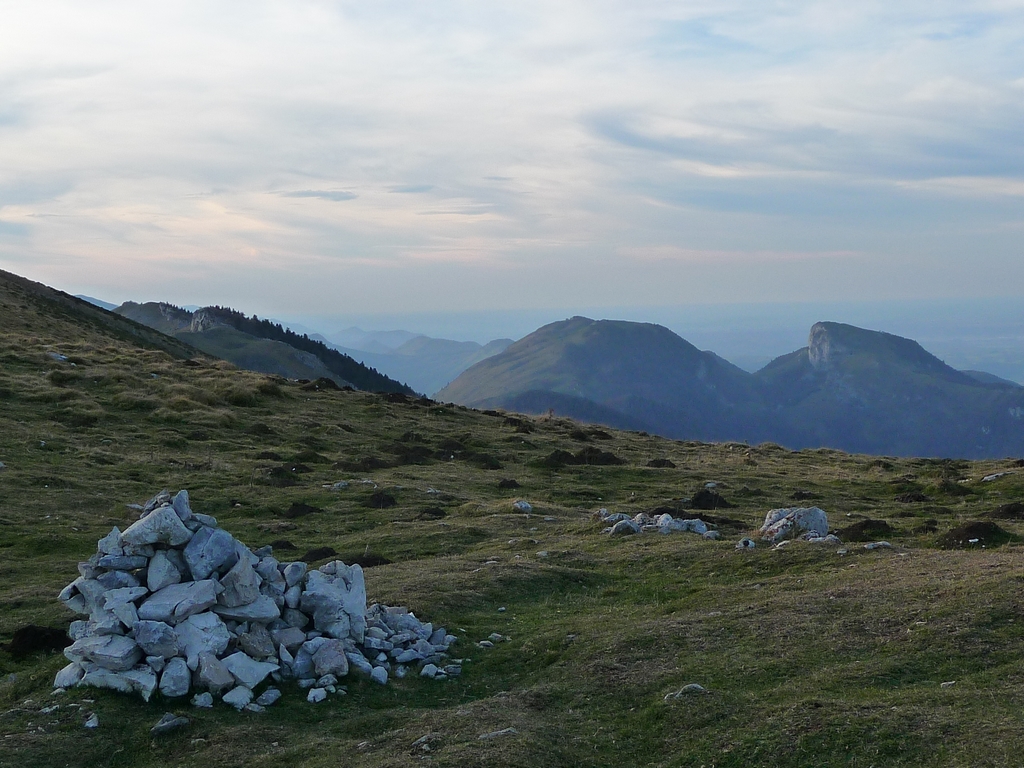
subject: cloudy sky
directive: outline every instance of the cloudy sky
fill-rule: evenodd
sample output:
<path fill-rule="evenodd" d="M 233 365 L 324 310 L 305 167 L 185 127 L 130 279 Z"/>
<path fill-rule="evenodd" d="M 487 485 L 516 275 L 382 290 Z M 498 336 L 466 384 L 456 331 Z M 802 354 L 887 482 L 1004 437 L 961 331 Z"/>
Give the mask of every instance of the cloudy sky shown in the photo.
<path fill-rule="evenodd" d="M 0 267 L 68 290 L 106 298 L 228 304 L 265 315 L 499 310 L 521 308 L 670 306 L 722 302 L 887 300 L 1024 295 L 1024 6 L 1020 0 L 822 0 L 633 2 L 298 2 L 56 3 L 7 3 L 0 31 Z"/>

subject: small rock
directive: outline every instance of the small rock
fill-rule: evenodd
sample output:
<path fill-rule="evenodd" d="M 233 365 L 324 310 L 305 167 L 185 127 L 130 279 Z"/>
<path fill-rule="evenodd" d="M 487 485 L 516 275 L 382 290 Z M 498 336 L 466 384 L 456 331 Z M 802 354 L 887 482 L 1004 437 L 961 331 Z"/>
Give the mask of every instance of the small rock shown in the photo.
<path fill-rule="evenodd" d="M 489 640 L 483 640 L 477 643 L 478 647 L 485 648 L 489 649 L 494 647 L 494 643 Z"/>
<path fill-rule="evenodd" d="M 477 738 L 480 740 L 487 740 L 507 736 L 517 735 L 518 733 L 517 729 L 513 727 L 509 727 L 501 730 L 482 734 Z"/>
<path fill-rule="evenodd" d="M 282 695 L 281 691 L 275 688 L 267 688 L 254 702 L 262 707 L 267 707 L 272 705 L 280 699 Z"/>
<path fill-rule="evenodd" d="M 512 505 L 515 510 L 522 512 L 527 513 L 531 513 L 533 508 L 530 503 L 524 500 L 518 500 Z"/>
<path fill-rule="evenodd" d="M 630 535 L 636 534 L 640 532 L 640 526 L 632 520 L 620 520 L 613 525 L 609 530 L 609 534 L 613 536 Z"/>
<path fill-rule="evenodd" d="M 864 549 L 868 550 L 872 550 L 884 548 L 891 548 L 892 545 L 886 541 L 879 541 L 875 542 L 872 542 L 864 545 Z"/>
<path fill-rule="evenodd" d="M 754 549 L 756 545 L 752 539 L 747 538 L 743 538 L 736 544 L 736 549 L 745 550 Z"/>
<path fill-rule="evenodd" d="M 433 678 L 437 675 L 438 669 L 435 664 L 429 663 L 421 669 L 420 675 L 424 677 Z"/>
<path fill-rule="evenodd" d="M 307 695 L 307 702 L 312 703 L 319 703 L 327 699 L 327 691 L 323 688 L 311 688 Z"/>
<path fill-rule="evenodd" d="M 375 682 L 382 685 L 387 685 L 388 673 L 384 667 L 380 666 L 374 668 L 370 675 L 370 679 Z"/>
<path fill-rule="evenodd" d="M 329 686 L 337 685 L 339 679 L 333 674 L 325 674 L 315 682 L 315 687 L 327 688 Z"/>
<path fill-rule="evenodd" d="M 709 693 L 708 690 L 699 684 L 692 683 L 684 686 L 677 691 L 667 694 L 664 698 L 665 701 L 675 700 L 690 695 L 700 695 Z"/>
<path fill-rule="evenodd" d="M 243 712 L 244 711 L 257 714 L 265 712 L 265 707 L 262 706 L 255 702 L 251 702 L 243 708 Z"/>
<path fill-rule="evenodd" d="M 84 727 L 90 729 L 96 729 L 99 727 L 100 723 L 97 713 L 92 713 L 87 719 L 84 724 Z"/>
<path fill-rule="evenodd" d="M 949 688 L 953 687 L 956 683 L 955 679 L 954 681 L 949 681 L 943 682 L 940 684 L 940 688 Z"/>
<path fill-rule="evenodd" d="M 190 722 L 188 718 L 177 716 L 172 713 L 165 713 L 156 724 L 151 728 L 150 733 L 152 737 L 161 736 L 188 726 Z"/>
<path fill-rule="evenodd" d="M 212 708 L 214 702 L 213 695 L 207 691 L 196 695 L 192 698 L 191 703 L 194 706 L 198 708 Z"/>
<path fill-rule="evenodd" d="M 223 702 L 232 706 L 237 710 L 241 710 L 253 700 L 253 693 L 251 689 L 243 685 L 238 685 L 222 697 Z"/>
<path fill-rule="evenodd" d="M 488 639 L 493 643 L 503 642 L 507 639 L 504 635 L 495 632 L 489 635 Z"/>

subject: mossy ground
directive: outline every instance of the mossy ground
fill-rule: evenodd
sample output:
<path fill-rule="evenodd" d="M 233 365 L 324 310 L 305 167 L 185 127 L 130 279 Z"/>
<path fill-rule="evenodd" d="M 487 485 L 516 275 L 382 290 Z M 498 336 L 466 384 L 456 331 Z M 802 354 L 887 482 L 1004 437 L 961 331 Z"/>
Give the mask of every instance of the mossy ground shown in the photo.
<path fill-rule="evenodd" d="M 0 650 L 0 766 L 42 766 L 513 765 L 800 766 L 1013 765 L 1024 751 L 1024 620 L 1021 614 L 1024 551 L 1015 539 L 995 549 L 942 550 L 942 534 L 1023 495 L 1024 472 L 1010 461 L 964 462 L 866 457 L 826 450 L 790 452 L 776 446 L 706 445 L 609 430 L 607 440 L 563 419 L 520 419 L 358 392 L 313 392 L 206 359 L 195 366 L 48 313 L 25 298 L 0 297 L 0 471 L 0 641 L 27 623 L 62 626 L 71 620 L 55 596 L 111 526 L 131 523 L 127 502 L 140 502 L 162 488 L 189 488 L 195 506 L 252 546 L 287 539 L 300 554 L 325 545 L 341 553 L 375 553 L 393 562 L 366 570 L 372 599 L 405 606 L 461 636 L 456 655 L 468 657 L 463 677 L 442 683 L 411 678 L 382 686 L 350 681 L 348 694 L 313 707 L 291 686 L 280 703 L 262 715 L 194 710 L 183 702 L 149 702 L 86 688 L 52 698 L 49 684 L 65 660 L 51 653 L 16 659 Z M 891 524 L 893 549 L 829 548 L 797 543 L 775 550 L 736 551 L 735 540 L 757 528 L 767 509 L 798 504 L 822 506 L 836 529 L 869 517 Z M 738 521 L 718 543 L 685 533 L 608 539 L 590 513 L 601 507 L 635 514 L 692 494 L 711 480 L 735 508 L 712 513 Z M 539 466 L 555 449 L 577 453 L 589 444 L 626 460 L 623 466 Z M 194 720 L 184 733 L 152 741 L 148 730 L 165 711 L 182 712 Z M 710 692 L 665 703 L 665 695 L 695 681 Z M 366 505 L 373 490 L 387 490 L 398 503 L 383 510 Z M 493 631 L 512 638 L 488 651 L 473 645 Z M 323 510 L 291 519 L 285 514 L 296 501 Z M 83 710 L 100 714 L 100 729 L 85 731 Z M 481 741 L 478 735 L 508 727 L 519 735 Z M 998 520 L 1011 535 L 1024 533 L 1020 521 Z M 512 509 L 519 497 L 535 505 L 529 516 Z M 673 461 L 675 469 L 645 467 L 659 457 Z M 924 502 L 898 503 L 895 497 L 923 493 Z M 438 520 L 419 513 L 438 506 L 447 514 Z M 505 477 L 519 481 L 518 490 L 498 489 Z M 411 746 L 430 733 L 430 752 Z M 980 479 L 999 470 L 1012 473 L 989 483 Z M 342 479 L 351 484 L 338 492 L 324 488 Z M 370 471 L 336 469 L 361 463 Z"/>

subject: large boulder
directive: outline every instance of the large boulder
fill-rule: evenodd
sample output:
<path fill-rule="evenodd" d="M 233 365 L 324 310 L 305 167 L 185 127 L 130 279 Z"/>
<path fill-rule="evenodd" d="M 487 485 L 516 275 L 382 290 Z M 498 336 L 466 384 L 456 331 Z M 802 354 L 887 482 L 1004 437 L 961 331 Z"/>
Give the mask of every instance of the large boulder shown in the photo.
<path fill-rule="evenodd" d="M 810 508 L 782 508 L 769 511 L 760 530 L 761 535 L 766 541 L 774 542 L 788 538 L 793 538 L 802 534 L 809 533 L 822 538 L 828 534 L 828 523 L 826 513 L 816 506 Z"/>
<path fill-rule="evenodd" d="M 233 566 L 239 557 L 235 539 L 225 530 L 203 526 L 198 530 L 188 543 L 183 552 L 185 560 L 194 580 L 199 581 L 206 579 L 213 573 Z"/>

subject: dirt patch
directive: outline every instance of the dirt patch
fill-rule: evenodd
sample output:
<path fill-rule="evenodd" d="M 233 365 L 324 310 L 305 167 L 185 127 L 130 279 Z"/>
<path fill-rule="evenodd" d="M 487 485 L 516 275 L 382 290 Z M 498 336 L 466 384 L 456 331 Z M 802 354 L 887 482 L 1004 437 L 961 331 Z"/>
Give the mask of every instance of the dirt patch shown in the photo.
<path fill-rule="evenodd" d="M 293 519 L 315 513 L 322 513 L 324 509 L 299 502 L 295 502 L 286 511 L 282 513 L 282 516 L 289 519 Z"/>
<path fill-rule="evenodd" d="M 21 659 L 33 653 L 42 651 L 47 653 L 60 652 L 72 643 L 66 629 L 42 626 L 31 624 L 15 630 L 11 642 L 4 647 L 15 659 Z"/>
<path fill-rule="evenodd" d="M 441 519 L 447 516 L 447 513 L 441 507 L 430 507 L 422 510 L 418 513 L 414 519 L 421 520 L 434 520 Z"/>
<path fill-rule="evenodd" d="M 393 507 L 397 505 L 397 501 L 395 497 L 389 493 L 384 491 L 376 491 L 369 496 L 363 503 L 364 506 L 375 509 L 384 509 Z"/>
<path fill-rule="evenodd" d="M 998 546 L 1019 538 L 990 521 L 973 521 L 951 530 L 941 537 L 939 541 L 940 547 L 947 549 L 958 549 L 988 547 Z"/>
<path fill-rule="evenodd" d="M 903 494 L 897 495 L 894 500 L 899 503 L 915 503 L 926 502 L 929 500 L 927 496 L 919 492 L 909 492 Z"/>
<path fill-rule="evenodd" d="M 337 558 L 349 565 L 359 565 L 363 568 L 369 568 L 392 563 L 392 561 L 380 555 L 372 553 L 364 553 L 360 554 L 350 554 L 342 555 Z"/>
<path fill-rule="evenodd" d="M 663 458 L 658 459 L 653 459 L 647 462 L 646 466 L 650 468 L 666 468 L 675 469 L 677 465 L 670 460 Z"/>
<path fill-rule="evenodd" d="M 703 488 L 694 494 L 691 500 L 691 505 L 692 509 L 707 510 L 725 509 L 734 507 L 727 500 L 714 490 Z"/>
<path fill-rule="evenodd" d="M 297 548 L 290 540 L 280 539 L 270 542 L 269 547 L 270 545 L 274 551 L 295 551 Z"/>
<path fill-rule="evenodd" d="M 341 389 L 333 379 L 322 377 L 301 386 L 302 391 L 338 391 Z"/>
<path fill-rule="evenodd" d="M 987 517 L 995 519 L 1001 519 L 1020 520 L 1024 519 L 1024 504 L 1017 502 L 1012 502 L 1001 506 L 987 514 Z"/>
<path fill-rule="evenodd" d="M 332 557 L 338 554 L 332 547 L 323 547 L 311 549 L 298 559 L 308 563 L 314 562 Z"/>
<path fill-rule="evenodd" d="M 864 519 L 838 531 L 839 538 L 843 541 L 857 542 L 864 541 L 874 541 L 887 538 L 895 533 L 895 529 L 884 520 Z"/>
<path fill-rule="evenodd" d="M 520 484 L 514 479 L 506 478 L 499 481 L 497 487 L 500 489 L 515 489 L 520 487 Z"/>

